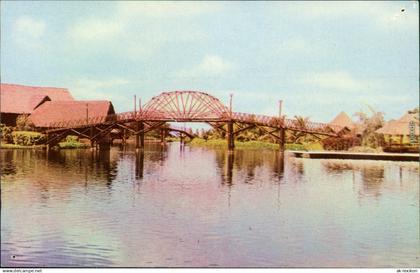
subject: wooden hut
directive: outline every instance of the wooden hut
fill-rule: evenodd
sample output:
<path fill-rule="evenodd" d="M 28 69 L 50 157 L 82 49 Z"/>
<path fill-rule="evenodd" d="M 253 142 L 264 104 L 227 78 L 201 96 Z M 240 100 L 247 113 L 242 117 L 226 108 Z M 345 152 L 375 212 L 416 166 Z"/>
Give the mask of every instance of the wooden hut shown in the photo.
<path fill-rule="evenodd" d="M 403 151 L 408 149 L 413 146 L 418 153 L 419 139 L 419 119 L 418 121 L 419 113 L 407 113 L 397 120 L 391 120 L 386 123 L 383 127 L 375 131 L 375 132 L 379 134 L 383 134 L 385 138 L 385 150 L 390 150 L 395 151 L 399 150 Z"/>
<path fill-rule="evenodd" d="M 69 121 L 85 121 L 86 119 L 107 117 L 109 115 L 115 114 L 114 107 L 110 101 L 102 100 L 98 101 L 49 101 L 44 103 L 39 107 L 35 109 L 29 118 L 36 127 L 41 128 L 48 128 L 52 126 L 57 127 L 57 123 Z M 65 126 L 64 124 L 58 126 Z"/>
<path fill-rule="evenodd" d="M 327 150 L 347 150 L 351 147 L 360 145 L 361 140 L 358 136 L 358 128 L 348 115 L 342 110 L 329 124 L 335 126 L 339 126 L 340 129 L 335 131 L 341 138 L 331 137 L 327 138 L 322 141 L 323 148 Z"/>
<path fill-rule="evenodd" d="M 73 99 L 68 90 L 64 88 L 45 87 L 23 86 L 25 85 L 8 84 L 2 83 L 0 89 L 0 122 L 8 126 L 16 126 L 16 120 L 19 115 L 25 114 L 29 115 L 42 104 L 48 101 L 72 101 Z"/>
<path fill-rule="evenodd" d="M 355 128 L 356 127 L 355 124 L 347 114 L 343 111 L 342 111 L 330 122 L 329 123 L 329 124 L 344 127 L 346 127 L 351 130 Z"/>

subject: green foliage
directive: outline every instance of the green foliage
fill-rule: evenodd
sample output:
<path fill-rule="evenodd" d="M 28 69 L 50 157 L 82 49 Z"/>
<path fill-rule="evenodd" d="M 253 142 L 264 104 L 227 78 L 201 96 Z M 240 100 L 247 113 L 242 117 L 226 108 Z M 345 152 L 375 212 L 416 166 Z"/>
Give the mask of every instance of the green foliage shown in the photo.
<path fill-rule="evenodd" d="M 355 113 L 359 120 L 360 128 L 362 132 L 362 146 L 366 146 L 368 147 L 375 148 L 379 147 L 382 142 L 383 144 L 383 136 L 375 133 L 376 130 L 384 126 L 384 116 L 383 112 L 378 112 L 374 110 L 371 106 L 367 106 L 370 112 L 370 115 L 363 111 Z"/>
<path fill-rule="evenodd" d="M 304 145 L 302 144 L 294 143 L 290 143 L 292 144 L 286 144 L 285 146 L 285 150 L 298 151 L 306 151 L 306 149 Z"/>
<path fill-rule="evenodd" d="M 305 150 L 312 151 L 320 151 L 324 150 L 323 147 L 323 145 L 319 142 L 312 142 L 314 143 L 310 143 L 304 144 L 304 146 Z"/>
<path fill-rule="evenodd" d="M 255 141 L 252 140 L 244 142 L 240 141 L 235 141 L 235 149 L 261 149 L 278 150 L 279 146 L 278 144 L 261 141 Z M 194 138 L 190 143 L 190 145 L 197 146 L 201 146 L 215 148 L 227 148 L 227 141 L 224 139 L 217 139 L 207 140 L 198 138 Z M 309 144 L 285 144 L 285 150 L 301 150 L 305 151 L 308 150 Z M 313 151 L 316 148 L 322 149 L 321 145 L 318 144 L 313 147 Z"/>
<path fill-rule="evenodd" d="M 0 148 L 5 149 L 29 149 L 38 148 L 42 148 L 46 145 L 41 145 L 25 146 L 15 144 L 7 143 L 1 143 L 0 146 Z"/>
<path fill-rule="evenodd" d="M 25 131 L 13 131 L 12 134 L 13 144 L 24 146 L 30 146 L 42 144 L 45 140 L 45 136 L 42 134 L 37 132 Z"/>
<path fill-rule="evenodd" d="M 59 148 L 64 149 L 70 149 L 87 148 L 88 146 L 89 145 L 82 143 L 80 143 L 78 137 L 73 135 L 68 135 L 65 141 L 58 144 Z"/>
<path fill-rule="evenodd" d="M 4 124 L 0 124 L 0 138 L 2 142 L 9 143 L 13 143 L 12 128 L 7 126 Z"/>
<path fill-rule="evenodd" d="M 235 141 L 235 147 L 239 149 L 274 149 L 272 150 L 278 149 L 278 145 L 276 144 L 258 141 L 246 141 L 248 142 Z M 191 145 L 196 146 L 202 146 L 216 148 L 226 148 L 227 146 L 227 141 L 224 139 L 215 139 L 207 140 L 198 138 L 194 138 L 190 143 Z"/>
<path fill-rule="evenodd" d="M 35 127 L 33 123 L 30 121 L 29 116 L 30 115 L 24 114 L 20 115 L 19 115 L 16 120 L 16 130 L 21 131 L 33 131 Z"/>

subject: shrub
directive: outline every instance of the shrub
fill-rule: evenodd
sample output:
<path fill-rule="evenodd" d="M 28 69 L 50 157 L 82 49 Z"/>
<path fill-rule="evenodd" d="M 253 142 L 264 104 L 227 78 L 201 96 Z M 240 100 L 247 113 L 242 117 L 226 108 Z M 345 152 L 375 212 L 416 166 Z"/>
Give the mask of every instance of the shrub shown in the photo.
<path fill-rule="evenodd" d="M 30 131 L 34 130 L 35 127 L 33 123 L 30 121 L 29 116 L 30 115 L 24 114 L 23 115 L 19 115 L 16 120 L 16 130 L 21 131 Z"/>
<path fill-rule="evenodd" d="M 45 136 L 42 134 L 37 132 L 25 131 L 15 131 L 11 133 L 12 135 L 13 143 L 17 145 L 25 146 L 29 146 L 42 144 L 45 140 Z"/>
<path fill-rule="evenodd" d="M 6 143 L 13 143 L 12 128 L 7 126 L 4 124 L 0 124 L 0 137 L 1 141 L 5 142 Z"/>
<path fill-rule="evenodd" d="M 314 143 L 310 143 L 304 144 L 305 150 L 317 150 L 319 151 L 324 150 L 322 144 L 320 142 L 316 142 Z"/>
<path fill-rule="evenodd" d="M 296 151 L 302 150 L 304 151 L 306 150 L 304 145 L 302 144 L 290 143 L 292 144 L 286 144 L 285 146 L 285 150 L 289 150 Z"/>
<path fill-rule="evenodd" d="M 78 137 L 73 135 L 68 135 L 65 140 L 64 142 L 60 142 L 58 145 L 60 148 L 65 149 L 71 149 L 84 148 L 88 147 L 88 145 L 83 143 L 80 143 Z"/>

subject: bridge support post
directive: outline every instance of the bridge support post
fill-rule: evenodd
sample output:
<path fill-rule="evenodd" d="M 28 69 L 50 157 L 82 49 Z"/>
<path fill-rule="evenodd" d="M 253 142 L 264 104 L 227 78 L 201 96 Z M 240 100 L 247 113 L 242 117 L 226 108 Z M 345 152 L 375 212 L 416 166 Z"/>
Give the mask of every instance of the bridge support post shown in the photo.
<path fill-rule="evenodd" d="M 135 147 L 137 151 L 139 149 L 140 135 L 141 134 L 135 134 Z"/>
<path fill-rule="evenodd" d="M 165 144 L 165 130 L 163 129 L 161 129 L 160 132 L 161 133 L 160 136 L 161 140 L 160 138 L 161 145 Z"/>
<path fill-rule="evenodd" d="M 232 123 L 231 121 L 227 123 L 227 135 L 228 149 L 229 151 L 233 151 L 235 146 L 234 143 L 234 136 L 233 125 L 233 121 Z"/>
<path fill-rule="evenodd" d="M 145 136 L 144 129 L 144 123 L 142 122 L 140 122 L 139 126 L 141 131 L 140 134 L 140 147 L 143 148 L 144 148 L 144 140 Z"/>
<path fill-rule="evenodd" d="M 139 133 L 135 135 L 136 141 L 136 150 L 138 150 L 140 148 L 144 149 L 144 126 L 143 122 L 139 122 L 138 125 L 138 130 L 140 131 Z"/>
<path fill-rule="evenodd" d="M 96 145 L 94 140 L 92 139 L 90 140 L 91 148 L 89 148 L 93 151 L 95 149 Z"/>
<path fill-rule="evenodd" d="M 180 146 L 182 147 L 184 144 L 184 135 L 181 131 L 180 136 Z"/>
<path fill-rule="evenodd" d="M 285 129 L 283 128 L 282 127 L 279 131 L 279 152 L 284 153 L 285 149 Z"/>

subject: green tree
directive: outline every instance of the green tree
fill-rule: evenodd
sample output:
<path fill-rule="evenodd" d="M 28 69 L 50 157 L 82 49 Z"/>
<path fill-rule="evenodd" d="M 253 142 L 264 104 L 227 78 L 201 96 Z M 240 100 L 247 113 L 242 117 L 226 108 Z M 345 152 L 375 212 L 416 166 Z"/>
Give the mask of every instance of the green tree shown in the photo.
<path fill-rule="evenodd" d="M 20 115 L 19 115 L 16 120 L 16 130 L 21 131 L 33 131 L 35 128 L 34 124 L 30 121 L 29 116 L 30 115 L 24 114 Z"/>
<path fill-rule="evenodd" d="M 367 146 L 373 148 L 377 148 L 383 141 L 383 136 L 375 133 L 375 131 L 384 126 L 384 113 L 376 111 L 374 108 L 368 105 L 367 107 L 370 113 L 367 113 L 363 110 L 354 114 L 358 119 L 358 125 L 359 129 L 362 133 L 362 145 Z"/>

